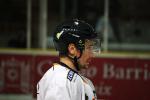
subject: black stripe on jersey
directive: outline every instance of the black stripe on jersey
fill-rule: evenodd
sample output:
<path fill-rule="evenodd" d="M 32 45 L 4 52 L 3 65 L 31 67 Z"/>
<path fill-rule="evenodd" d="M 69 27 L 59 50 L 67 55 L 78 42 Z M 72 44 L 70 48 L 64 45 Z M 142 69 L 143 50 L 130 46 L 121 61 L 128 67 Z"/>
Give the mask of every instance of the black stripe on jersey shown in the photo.
<path fill-rule="evenodd" d="M 38 93 L 39 89 L 39 84 L 37 84 L 37 94 L 40 94 Z"/>
<path fill-rule="evenodd" d="M 78 72 L 68 66 L 62 62 L 55 62 L 63 66 L 64 67 L 65 67 L 69 69 L 75 73 L 79 74 L 78 73 Z"/>
<path fill-rule="evenodd" d="M 85 94 L 85 100 L 89 100 L 87 94 Z"/>

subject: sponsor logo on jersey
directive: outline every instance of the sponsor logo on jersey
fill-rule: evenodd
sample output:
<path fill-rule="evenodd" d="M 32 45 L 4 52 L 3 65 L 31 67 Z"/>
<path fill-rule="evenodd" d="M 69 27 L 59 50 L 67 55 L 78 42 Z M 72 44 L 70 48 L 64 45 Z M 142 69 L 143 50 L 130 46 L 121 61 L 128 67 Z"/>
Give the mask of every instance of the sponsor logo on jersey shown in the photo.
<path fill-rule="evenodd" d="M 72 81 L 73 77 L 75 73 L 75 71 L 74 73 L 71 69 L 68 73 L 67 78 L 68 79 L 71 81 Z"/>

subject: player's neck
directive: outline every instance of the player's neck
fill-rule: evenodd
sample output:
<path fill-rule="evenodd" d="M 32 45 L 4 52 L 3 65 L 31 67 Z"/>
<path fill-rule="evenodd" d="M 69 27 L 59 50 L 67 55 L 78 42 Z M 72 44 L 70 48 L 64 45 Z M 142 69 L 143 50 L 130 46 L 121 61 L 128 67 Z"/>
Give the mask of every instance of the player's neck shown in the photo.
<path fill-rule="evenodd" d="M 72 60 L 67 57 L 61 57 L 60 59 L 60 63 L 61 62 L 65 64 L 72 69 L 76 71 L 77 71 L 76 68 L 73 63 Z"/>

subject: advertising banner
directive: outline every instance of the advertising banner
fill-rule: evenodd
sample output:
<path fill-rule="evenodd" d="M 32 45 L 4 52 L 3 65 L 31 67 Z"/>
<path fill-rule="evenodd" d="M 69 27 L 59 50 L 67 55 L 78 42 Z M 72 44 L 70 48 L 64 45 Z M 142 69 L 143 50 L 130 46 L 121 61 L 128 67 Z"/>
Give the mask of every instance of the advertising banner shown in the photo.
<path fill-rule="evenodd" d="M 88 70 L 82 72 L 92 80 L 95 86 L 97 95 L 98 95 L 98 99 L 103 100 L 149 100 L 150 98 L 150 94 L 149 96 L 150 90 L 150 60 L 148 59 L 127 58 L 95 58 L 91 64 L 91 65 Z"/>
<path fill-rule="evenodd" d="M 93 83 L 96 89 L 98 100 L 150 100 L 150 94 L 149 96 L 150 90 L 150 59 L 148 58 L 138 58 L 132 57 L 134 58 L 120 57 L 95 57 L 97 58 L 93 58 L 92 62 L 87 70 L 82 70 L 82 74 L 88 77 Z M 53 62 L 58 61 L 58 57 L 54 56 L 46 55 L 48 56 L 42 55 L 18 55 L 0 54 L 0 93 L 33 93 L 35 98 L 36 96 L 36 87 L 37 83 L 41 78 L 46 71 L 52 66 Z"/>
<path fill-rule="evenodd" d="M 32 56 L 28 55 L 10 55 L 4 54 L 6 55 L 0 54 L 0 93 L 29 93 L 31 88 L 31 78 L 32 80 L 31 76 L 32 60 Z"/>

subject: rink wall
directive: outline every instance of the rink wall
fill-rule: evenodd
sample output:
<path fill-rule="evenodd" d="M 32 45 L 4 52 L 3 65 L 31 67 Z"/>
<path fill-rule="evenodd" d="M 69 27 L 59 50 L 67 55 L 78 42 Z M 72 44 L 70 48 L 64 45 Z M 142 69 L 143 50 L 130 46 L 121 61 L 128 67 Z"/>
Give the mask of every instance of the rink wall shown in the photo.
<path fill-rule="evenodd" d="M 149 96 L 150 88 L 150 54 L 143 54 L 139 53 L 135 54 L 131 53 L 112 53 L 106 52 L 108 53 L 103 53 L 93 58 L 92 62 L 90 65 L 89 69 L 85 70 L 82 70 L 82 74 L 83 74 L 92 80 L 95 86 L 98 99 L 111 100 L 150 100 L 150 94 Z M 36 85 L 37 83 L 45 72 L 49 69 L 53 62 L 57 61 L 59 60 L 56 52 L 52 51 L 41 51 L 33 50 L 35 51 L 15 50 L 1 50 L 0 53 L 0 94 L 4 94 L 8 93 L 13 94 L 33 94 L 34 98 L 36 94 Z"/>

